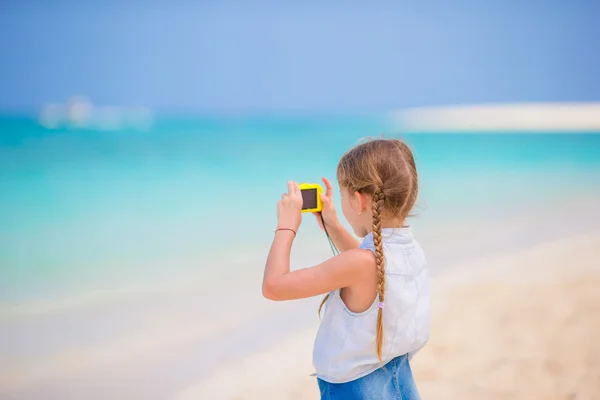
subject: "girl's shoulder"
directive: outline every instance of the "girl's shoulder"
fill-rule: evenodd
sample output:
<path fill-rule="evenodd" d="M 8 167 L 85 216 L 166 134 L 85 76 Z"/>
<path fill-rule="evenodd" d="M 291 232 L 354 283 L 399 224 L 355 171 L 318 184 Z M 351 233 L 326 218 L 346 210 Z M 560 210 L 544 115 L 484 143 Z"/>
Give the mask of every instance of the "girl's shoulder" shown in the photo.
<path fill-rule="evenodd" d="M 411 227 L 405 227 L 401 228 L 386 228 L 382 229 L 381 236 L 384 245 L 397 245 L 401 247 L 410 247 L 416 245 L 417 243 L 414 237 Z M 371 232 L 365 236 L 360 243 L 359 248 L 373 250 L 375 246 L 374 241 L 373 232 Z"/>

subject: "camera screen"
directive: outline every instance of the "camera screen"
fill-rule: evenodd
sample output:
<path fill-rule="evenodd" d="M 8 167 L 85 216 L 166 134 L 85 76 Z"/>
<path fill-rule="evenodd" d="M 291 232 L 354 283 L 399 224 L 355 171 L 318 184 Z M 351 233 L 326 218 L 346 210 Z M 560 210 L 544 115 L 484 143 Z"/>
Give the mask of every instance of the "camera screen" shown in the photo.
<path fill-rule="evenodd" d="M 301 190 L 301 192 L 303 200 L 303 205 L 302 209 L 313 209 L 317 207 L 317 189 L 304 189 L 306 190 Z"/>

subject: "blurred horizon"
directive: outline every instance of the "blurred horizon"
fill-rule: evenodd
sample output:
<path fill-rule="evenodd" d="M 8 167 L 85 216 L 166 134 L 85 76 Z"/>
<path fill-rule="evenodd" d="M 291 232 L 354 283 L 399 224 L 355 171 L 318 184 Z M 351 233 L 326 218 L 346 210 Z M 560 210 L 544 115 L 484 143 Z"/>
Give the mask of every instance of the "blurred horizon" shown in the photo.
<path fill-rule="evenodd" d="M 156 111 L 148 107 L 125 107 L 112 105 L 106 106 L 95 104 L 87 96 L 73 96 L 63 103 L 47 103 L 35 110 L 16 112 L 0 111 L 0 118 L 35 120 L 37 125 L 50 130 L 73 129 L 97 129 L 101 131 L 112 131 L 130 128 L 148 131 L 157 120 L 201 121 L 249 123 L 307 123 L 311 124 L 343 122 L 365 118 L 373 120 L 386 121 L 392 130 L 399 129 L 396 133 L 526 133 L 530 132 L 545 133 L 600 133 L 600 102 L 544 102 L 457 104 L 441 106 L 405 107 L 396 109 L 357 113 L 316 111 L 308 112 L 291 111 L 285 112 L 266 111 L 261 113 L 255 112 L 204 112 L 187 110 Z"/>

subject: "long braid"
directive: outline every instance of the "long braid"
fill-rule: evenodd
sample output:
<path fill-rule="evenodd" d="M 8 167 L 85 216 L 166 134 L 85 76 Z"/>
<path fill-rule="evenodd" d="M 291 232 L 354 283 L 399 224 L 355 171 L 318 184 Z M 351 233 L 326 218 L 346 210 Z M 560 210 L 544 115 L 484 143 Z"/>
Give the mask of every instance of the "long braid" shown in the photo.
<path fill-rule="evenodd" d="M 377 187 L 373 196 L 372 208 L 373 222 L 373 228 L 372 230 L 375 249 L 376 262 L 378 281 L 377 291 L 379 298 L 379 302 L 382 303 L 385 301 L 385 262 L 383 250 L 382 231 L 381 224 L 383 209 L 385 198 L 381 188 Z M 379 306 L 377 318 L 376 339 L 376 349 L 378 358 L 382 363 L 383 329 L 383 308 Z"/>
<path fill-rule="evenodd" d="M 322 307 L 323 307 L 329 297 L 329 294 L 327 294 L 323 299 L 320 305 L 318 310 L 318 314 L 320 315 Z"/>

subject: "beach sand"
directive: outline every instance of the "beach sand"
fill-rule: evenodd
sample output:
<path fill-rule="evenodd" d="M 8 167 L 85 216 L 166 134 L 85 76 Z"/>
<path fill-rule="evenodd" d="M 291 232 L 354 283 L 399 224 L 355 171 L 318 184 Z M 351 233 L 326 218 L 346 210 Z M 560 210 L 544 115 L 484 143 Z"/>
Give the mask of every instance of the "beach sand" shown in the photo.
<path fill-rule="evenodd" d="M 514 253 L 483 259 L 451 269 L 432 280 L 432 334 L 429 344 L 413 359 L 412 366 L 423 399 L 600 399 L 600 313 L 600 231 L 545 242 Z M 273 345 L 270 350 L 220 368 L 208 378 L 179 392 L 174 398 L 179 400 L 198 399 L 288 399 L 293 400 L 318 399 L 319 395 L 311 363 L 312 346 L 317 326 Z"/>
<path fill-rule="evenodd" d="M 432 335 L 429 345 L 414 359 L 413 368 L 422 396 L 426 399 L 589 399 L 600 398 L 600 342 L 597 337 L 600 327 L 600 234 L 596 233 L 541 244 L 522 252 L 491 260 L 486 260 L 454 271 L 434 283 L 434 310 L 432 322 Z"/>

